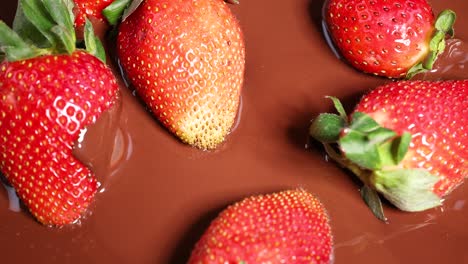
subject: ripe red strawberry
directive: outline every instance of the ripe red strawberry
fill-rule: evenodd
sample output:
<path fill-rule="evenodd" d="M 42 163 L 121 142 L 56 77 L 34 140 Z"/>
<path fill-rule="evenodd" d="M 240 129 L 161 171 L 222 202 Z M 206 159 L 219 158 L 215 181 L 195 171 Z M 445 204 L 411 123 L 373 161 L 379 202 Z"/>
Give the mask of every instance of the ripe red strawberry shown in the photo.
<path fill-rule="evenodd" d="M 74 24 L 77 38 L 81 41 L 84 37 L 84 32 L 85 22 L 88 18 L 94 24 L 98 34 L 103 33 L 109 26 L 109 22 L 104 16 L 106 6 L 107 8 L 114 0 L 73 0 L 74 4 L 73 12 L 74 14 Z M 123 1 L 119 0 L 118 3 Z"/>
<path fill-rule="evenodd" d="M 311 135 L 324 143 L 331 157 L 354 172 L 366 185 L 379 192 L 397 207 L 406 211 L 420 211 L 440 205 L 442 197 L 448 194 L 468 176 L 468 131 L 464 128 L 468 127 L 468 80 L 459 81 L 407 81 L 390 83 L 377 88 L 363 97 L 349 121 L 338 101 L 333 99 L 341 115 L 323 114 L 316 119 L 310 128 Z M 336 143 L 341 151 L 342 157 L 331 146 Z M 369 199 L 369 189 L 364 189 L 365 198 Z"/>
<path fill-rule="evenodd" d="M 196 244 L 188 263 L 268 263 L 332 263 L 332 236 L 328 217 L 322 204 L 311 194 L 303 190 L 290 190 L 272 194 L 250 197 L 228 207 L 212 222 L 201 238 Z"/>
<path fill-rule="evenodd" d="M 83 28 L 85 24 L 85 19 L 95 19 L 99 21 L 105 22 L 106 21 L 103 14 L 102 15 L 103 10 L 113 2 L 113 0 L 74 0 L 75 6 L 74 10 L 75 18 L 75 27 L 79 28 Z"/>
<path fill-rule="evenodd" d="M 117 44 L 118 57 L 129 79 L 156 118 L 166 127 L 184 142 L 202 149 L 213 149 L 223 141 L 233 125 L 238 108 L 244 72 L 245 56 L 243 36 L 238 23 L 225 2 L 221 0 L 146 0 L 136 10 L 123 21 L 119 28 Z"/>
<path fill-rule="evenodd" d="M 36 0 L 32 3 L 43 10 L 48 10 L 48 16 L 53 17 L 55 21 L 44 21 L 23 2 L 20 8 L 29 22 L 23 25 L 35 25 L 35 28 L 19 28 L 18 32 L 13 31 L 0 21 L 0 50 L 5 52 L 5 58 L 0 64 L 0 170 L 16 191 L 33 216 L 40 222 L 47 225 L 62 225 L 76 222 L 91 203 L 97 188 L 97 182 L 92 172 L 72 155 L 72 150 L 83 128 L 97 120 L 101 113 L 112 106 L 116 98 L 118 86 L 112 72 L 101 60 L 84 50 L 75 49 L 74 31 L 70 5 L 64 2 Z M 25 40 L 38 32 L 33 30 L 37 30 L 47 33 L 50 41 L 49 45 L 38 48 Z M 91 25 L 87 23 L 86 46 L 96 48 L 98 41 L 93 34 Z"/>
<path fill-rule="evenodd" d="M 326 4 L 324 14 L 327 27 L 335 45 L 346 60 L 356 68 L 367 73 L 394 78 L 411 77 L 420 72 L 431 69 L 437 57 L 445 49 L 445 38 L 447 34 L 453 35 L 453 26 L 455 19 L 455 14 L 449 10 L 443 11 L 435 21 L 432 9 L 427 0 L 401 0 L 389 1 L 367 0 L 363 1 L 347 0 L 331 0 Z"/>

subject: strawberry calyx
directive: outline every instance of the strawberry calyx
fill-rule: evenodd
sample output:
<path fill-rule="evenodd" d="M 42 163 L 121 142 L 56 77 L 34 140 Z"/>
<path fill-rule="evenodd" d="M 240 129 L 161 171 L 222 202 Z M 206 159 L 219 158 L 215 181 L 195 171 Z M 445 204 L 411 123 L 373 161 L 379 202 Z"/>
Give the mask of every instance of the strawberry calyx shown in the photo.
<path fill-rule="evenodd" d="M 74 17 L 73 10 L 74 4 L 72 0 L 20 0 L 18 6 L 12 29 L 4 22 L 0 20 L 0 59 L 5 59 L 11 62 L 28 59 L 44 55 L 61 54 L 72 54 L 77 48 L 77 40 L 74 27 Z M 86 51 L 105 62 L 105 52 L 101 42 L 94 33 L 93 27 L 90 21 L 86 19 L 85 28 L 85 43 Z"/>
<path fill-rule="evenodd" d="M 429 42 L 429 50 L 428 54 L 424 60 L 418 63 L 408 70 L 406 75 L 406 79 L 411 79 L 415 75 L 432 69 L 435 62 L 440 54 L 445 50 L 446 44 L 445 38 L 448 36 L 453 38 L 454 34 L 454 24 L 456 19 L 456 15 L 454 11 L 450 10 L 445 10 L 440 13 L 435 22 L 434 26 L 435 30 L 433 35 Z"/>
<path fill-rule="evenodd" d="M 329 157 L 343 167 L 348 169 L 360 179 L 364 186 L 361 190 L 362 197 L 371 210 L 378 219 L 386 221 L 379 193 L 400 210 L 410 212 L 421 211 L 441 205 L 441 198 L 432 191 L 434 185 L 438 181 L 438 177 L 423 169 L 407 168 L 402 165 L 402 161 L 407 155 L 411 140 L 411 133 L 405 133 L 398 135 L 395 131 L 382 127 L 370 116 L 361 112 L 355 112 L 348 118 L 339 100 L 334 97 L 328 97 L 332 99 L 339 114 L 324 113 L 318 116 L 312 123 L 309 130 L 309 135 L 322 143 Z"/>

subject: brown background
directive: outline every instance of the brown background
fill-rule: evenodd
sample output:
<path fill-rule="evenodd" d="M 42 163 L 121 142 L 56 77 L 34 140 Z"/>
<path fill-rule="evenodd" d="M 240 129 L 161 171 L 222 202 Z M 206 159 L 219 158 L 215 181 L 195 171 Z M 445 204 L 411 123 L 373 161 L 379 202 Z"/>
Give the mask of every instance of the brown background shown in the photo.
<path fill-rule="evenodd" d="M 239 7 L 231 7 L 243 27 L 247 49 L 246 73 L 239 124 L 219 151 L 209 153 L 195 150 L 181 144 L 145 112 L 137 99 L 131 96 L 128 89 L 122 87 L 123 99 L 121 113 L 110 129 L 102 126 L 91 129 L 84 144 L 84 154 L 103 160 L 115 149 L 120 150 L 125 156 L 110 169 L 110 164 L 94 165 L 104 190 L 97 197 L 91 213 L 81 225 L 57 230 L 40 226 L 26 213 L 16 213 L 9 210 L 6 192 L 0 187 L 0 247 L 2 252 L 1 263 L 184 263 L 197 239 L 216 214 L 227 205 L 249 195 L 301 187 L 317 195 L 329 211 L 334 235 L 336 264 L 351 263 L 468 263 L 467 242 L 468 209 L 466 203 L 468 188 L 465 184 L 448 197 L 443 207 L 420 213 L 403 213 L 385 204 L 385 210 L 390 221 L 387 225 L 375 219 L 360 199 L 358 183 L 347 173 L 326 160 L 320 146 L 312 143 L 307 150 L 307 128 L 311 119 L 320 112 L 332 110 L 331 105 L 324 95 L 334 95 L 344 100 L 348 108 L 367 90 L 388 81 L 359 73 L 334 57 L 324 41 L 320 26 L 320 11 L 323 1 L 291 0 L 284 1 L 243 0 Z M 458 38 L 465 40 L 468 36 L 467 18 L 462 13 L 468 9 L 468 2 L 461 0 L 448 1 L 434 0 L 433 4 L 436 14 L 444 7 L 457 11 L 459 15 L 456 29 Z M 4 1 L 0 10 L 0 18 L 11 22 L 16 3 Z M 123 145 L 110 144 L 116 131 L 120 132 Z M 468 76 L 463 69 L 454 76 L 463 79 Z"/>

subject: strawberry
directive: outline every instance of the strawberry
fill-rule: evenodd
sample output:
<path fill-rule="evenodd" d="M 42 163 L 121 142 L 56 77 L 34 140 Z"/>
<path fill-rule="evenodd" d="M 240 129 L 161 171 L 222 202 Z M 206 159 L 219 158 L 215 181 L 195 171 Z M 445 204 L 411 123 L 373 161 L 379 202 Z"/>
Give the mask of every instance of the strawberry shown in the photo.
<path fill-rule="evenodd" d="M 102 12 L 108 6 L 114 1 L 112 0 L 74 0 L 75 6 L 74 10 L 75 18 L 75 27 L 79 28 L 83 28 L 85 24 L 86 19 L 90 19 L 92 18 L 102 22 L 106 21 Z"/>
<path fill-rule="evenodd" d="M 74 4 L 73 12 L 75 16 L 74 24 L 76 32 L 76 36 L 78 40 L 83 40 L 84 36 L 84 32 L 85 22 L 88 18 L 92 22 L 96 29 L 98 34 L 101 34 L 107 30 L 110 24 L 110 23 L 105 17 L 106 9 L 114 0 L 73 0 Z M 122 2 L 122 0 L 118 0 L 115 2 Z"/>
<path fill-rule="evenodd" d="M 418 73 L 431 69 L 438 55 L 444 51 L 446 34 L 453 36 L 453 26 L 455 19 L 455 13 L 450 10 L 442 11 L 436 21 L 431 7 L 426 0 L 400 0 L 390 1 L 368 0 L 363 1 L 347 0 L 329 0 L 325 6 L 324 13 L 327 29 L 336 47 L 347 61 L 357 69 L 367 73 L 394 78 L 411 77 Z"/>
<path fill-rule="evenodd" d="M 337 99 L 333 98 L 340 115 L 330 114 L 323 114 L 316 118 L 310 127 L 310 134 L 319 141 L 323 142 L 329 155 L 343 166 L 351 170 L 367 186 L 361 190 L 364 197 L 379 218 L 384 219 L 375 191 L 380 193 L 398 208 L 405 211 L 420 211 L 439 206 L 444 198 L 468 176 L 468 137 L 468 131 L 464 128 L 468 127 L 468 79 L 458 81 L 405 81 L 389 83 L 369 92 L 359 102 L 350 118 L 345 115 L 343 108 Z M 335 146 L 340 150 L 341 154 L 337 153 Z"/>
<path fill-rule="evenodd" d="M 239 25 L 225 2 L 221 0 L 148 0 L 143 2 L 120 24 L 117 40 L 117 51 L 119 60 L 129 79 L 149 109 L 162 124 L 184 142 L 201 149 L 213 149 L 224 141 L 234 122 L 239 106 L 241 88 L 243 83 L 245 56 L 243 36 Z"/>
<path fill-rule="evenodd" d="M 102 47 L 93 32 L 91 24 L 87 21 L 85 39 L 87 50 L 75 49 L 75 33 L 73 25 L 71 0 L 21 0 L 18 13 L 23 14 L 15 21 L 22 26 L 13 31 L 5 23 L 0 21 L 0 51 L 4 51 L 4 58 L 0 65 L 0 169 L 9 183 L 14 187 L 18 195 L 34 217 L 42 224 L 57 226 L 68 224 L 78 221 L 90 204 L 96 192 L 97 182 L 92 172 L 71 154 L 74 143 L 87 126 L 97 120 L 102 112 L 110 108 L 116 100 L 118 85 L 111 71 L 104 62 L 92 54 L 102 57 Z M 49 41 L 48 45 L 34 46 L 30 40 L 45 38 Z"/>
<path fill-rule="evenodd" d="M 332 263 L 332 235 L 328 217 L 323 206 L 316 197 L 304 190 L 289 190 L 272 194 L 255 196 L 247 198 L 226 208 L 210 225 L 194 248 L 188 263 L 318 263 Z"/>

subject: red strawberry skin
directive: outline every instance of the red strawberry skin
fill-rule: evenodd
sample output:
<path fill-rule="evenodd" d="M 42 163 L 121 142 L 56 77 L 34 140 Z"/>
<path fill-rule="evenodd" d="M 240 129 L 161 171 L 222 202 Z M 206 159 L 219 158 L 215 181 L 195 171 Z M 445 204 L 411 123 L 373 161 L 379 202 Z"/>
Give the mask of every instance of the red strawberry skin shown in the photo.
<path fill-rule="evenodd" d="M 247 263 L 332 263 L 332 237 L 328 217 L 322 204 L 311 194 L 303 190 L 289 190 L 277 193 L 247 198 L 225 209 L 210 225 L 196 245 L 188 262 L 189 263 Z"/>
<path fill-rule="evenodd" d="M 95 57 L 82 51 L 76 51 L 70 55 L 47 55 L 31 59 L 13 62 L 4 62 L 0 64 L 0 169 L 33 215 L 40 222 L 47 225 L 64 225 L 77 221 L 87 208 L 92 200 L 97 188 L 97 182 L 92 172 L 72 155 L 72 148 L 81 130 L 89 124 L 94 123 L 101 113 L 111 107 L 116 98 L 118 86 L 109 68 Z"/>
<path fill-rule="evenodd" d="M 468 129 L 468 80 L 459 81 L 443 81 L 437 82 L 421 81 L 395 82 L 380 87 L 372 91 L 362 98 L 355 111 L 367 113 L 372 117 L 382 126 L 393 130 L 400 134 L 409 131 L 412 135 L 412 140 L 408 152 L 401 165 L 407 168 L 422 168 L 427 170 L 432 174 L 439 176 L 440 180 L 435 184 L 433 191 L 441 197 L 449 193 L 462 182 L 468 175 Z"/>
<path fill-rule="evenodd" d="M 345 59 L 356 68 L 367 73 L 395 78 L 404 77 L 410 68 L 425 58 L 429 51 L 429 43 L 434 31 L 434 15 L 432 9 L 426 0 L 403 0 L 387 1 L 367 0 L 363 1 L 349 0 L 330 0 L 325 11 L 325 18 L 331 37 Z"/>
<path fill-rule="evenodd" d="M 77 28 L 81 28 L 84 26 L 86 18 L 90 19 L 91 18 L 95 19 L 99 21 L 104 22 L 105 21 L 104 17 L 102 13 L 103 9 L 104 9 L 114 1 L 112 0 L 74 0 L 75 6 L 74 10 L 75 18 L 75 25 Z"/>
<path fill-rule="evenodd" d="M 202 149 L 214 149 L 223 141 L 232 127 L 238 109 L 241 89 L 243 82 L 245 55 L 243 37 L 238 23 L 225 2 L 220 0 L 146 0 L 120 25 L 117 48 L 120 61 L 129 79 L 150 110 L 161 123 L 184 142 Z"/>

